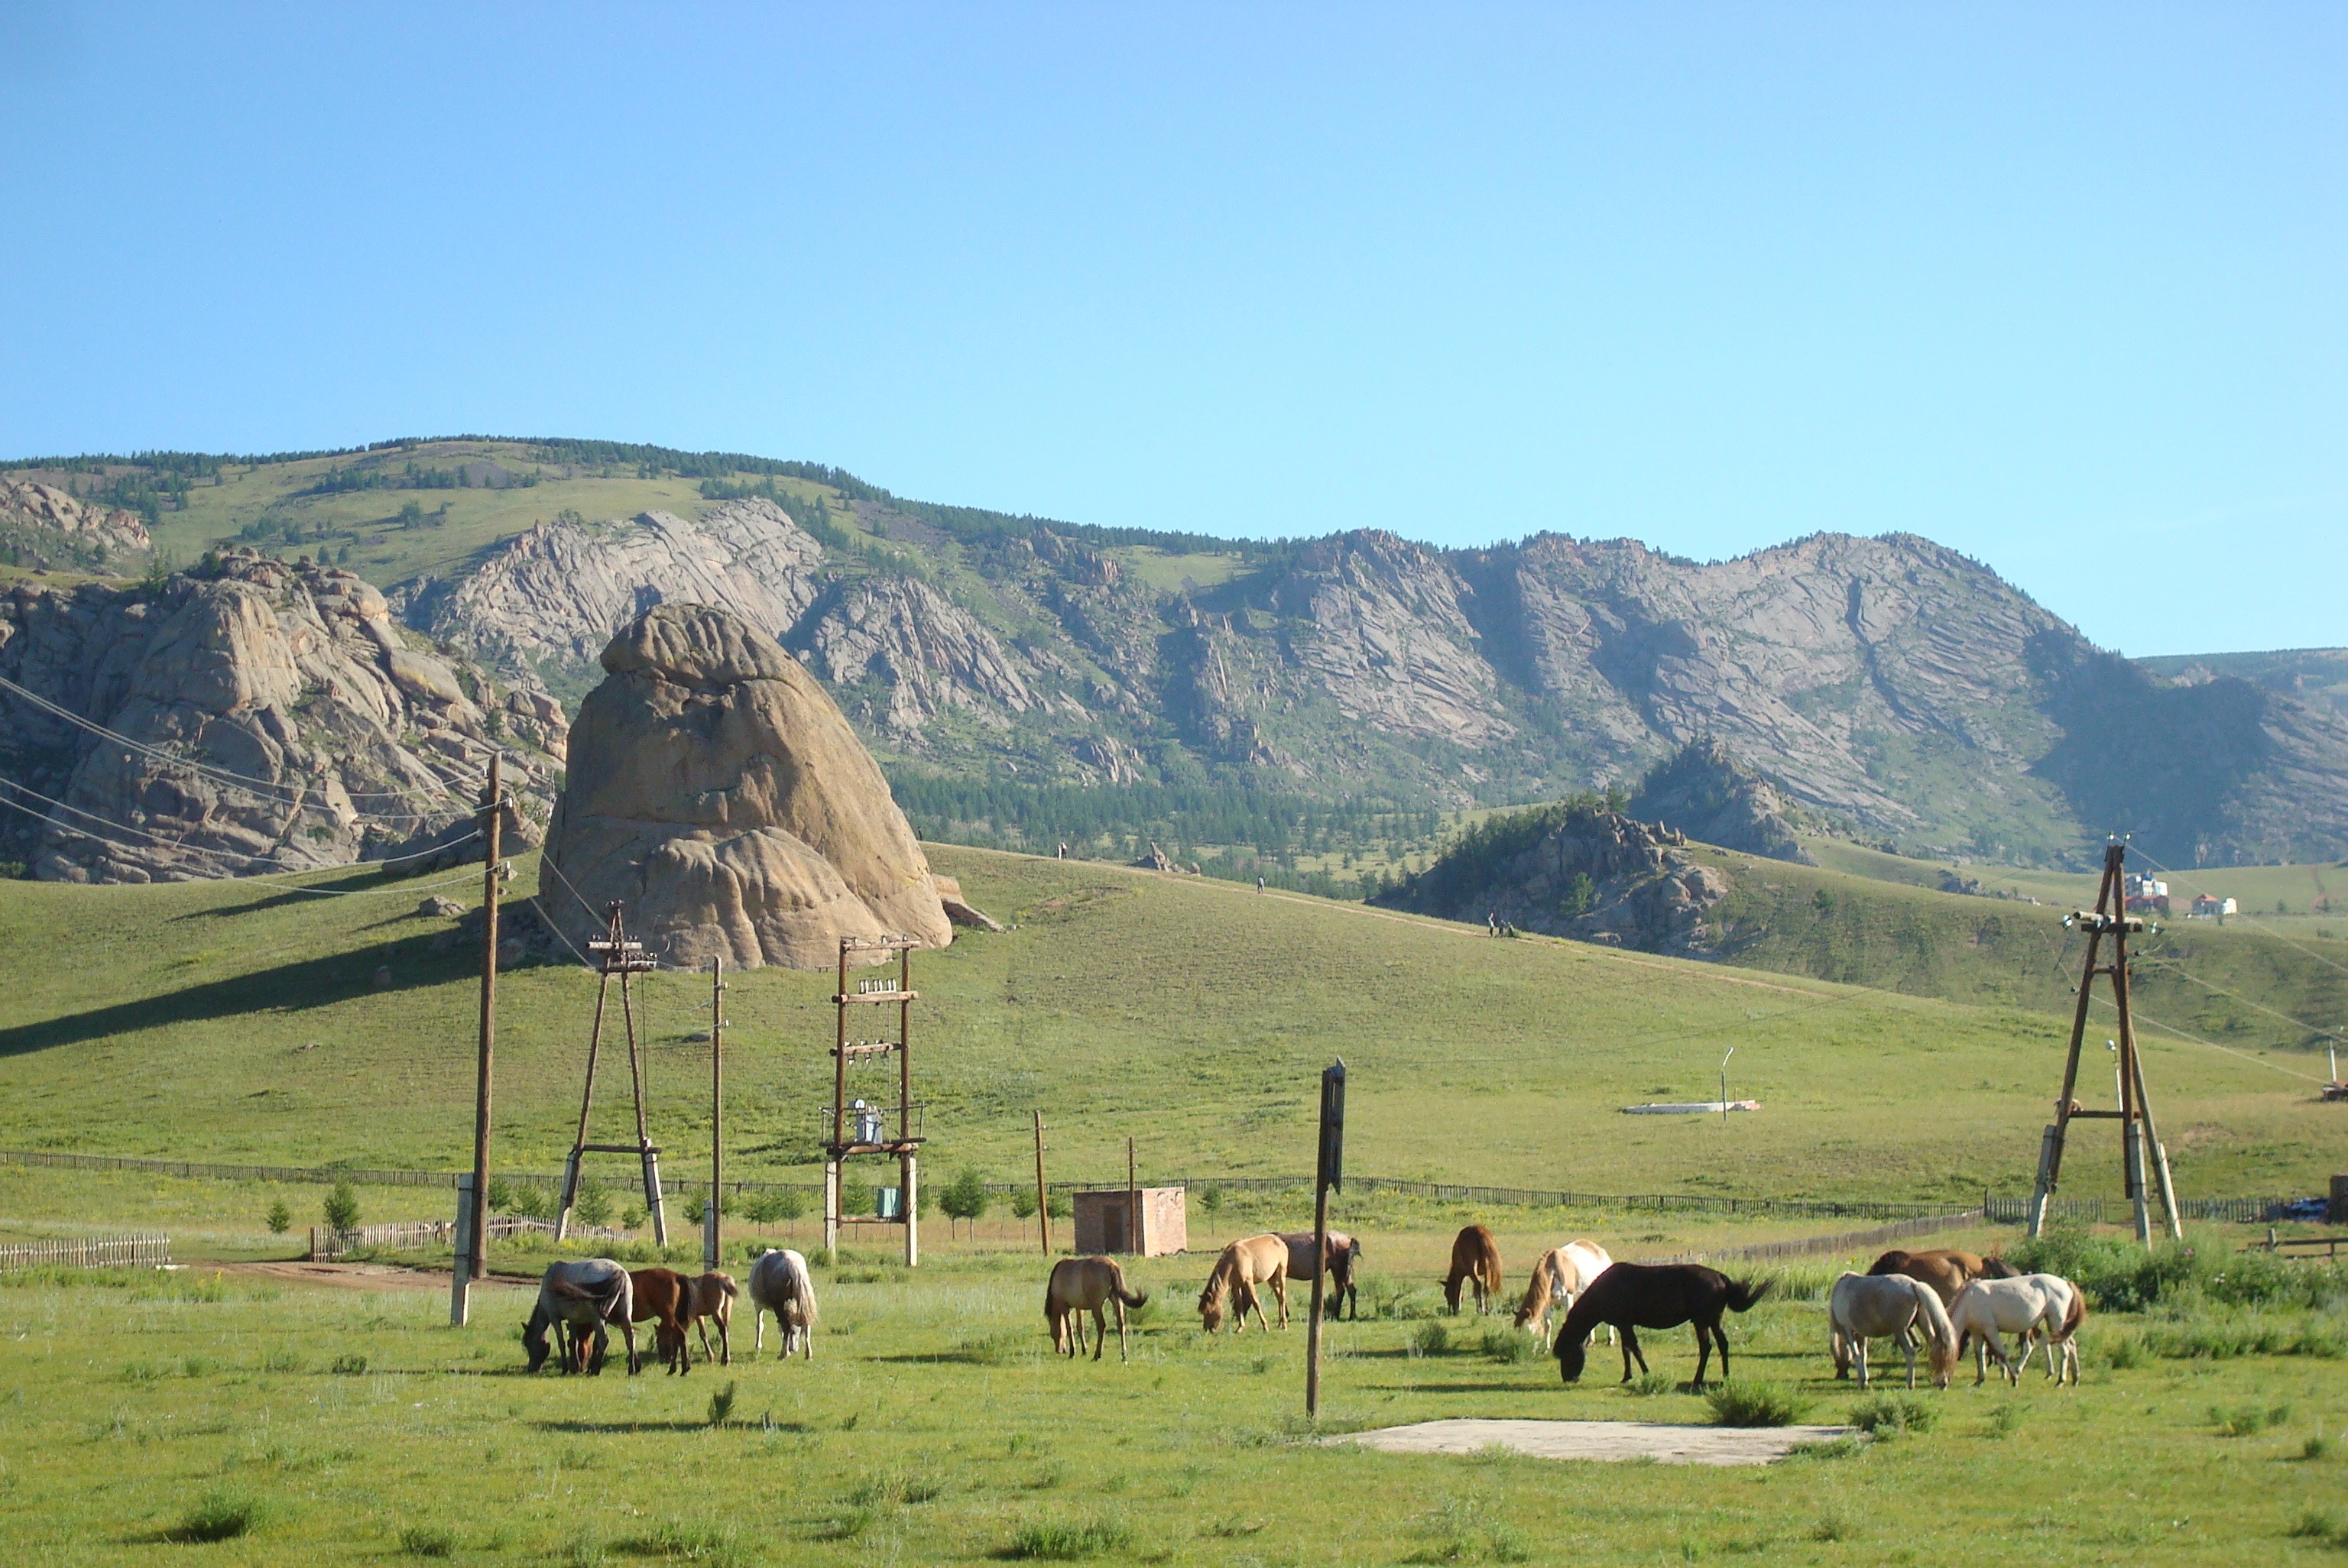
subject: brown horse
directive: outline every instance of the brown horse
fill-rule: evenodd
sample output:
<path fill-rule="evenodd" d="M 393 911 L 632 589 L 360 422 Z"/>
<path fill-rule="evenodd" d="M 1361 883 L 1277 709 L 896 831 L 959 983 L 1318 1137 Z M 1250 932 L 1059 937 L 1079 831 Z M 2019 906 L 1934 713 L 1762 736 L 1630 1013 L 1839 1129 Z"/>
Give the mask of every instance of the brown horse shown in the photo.
<path fill-rule="evenodd" d="M 1448 1310 L 1456 1315 L 1459 1311 L 1462 1283 L 1472 1284 L 1476 1313 L 1482 1316 L 1502 1291 L 1501 1251 L 1490 1231 L 1478 1224 L 1462 1228 L 1454 1240 L 1449 1272 L 1442 1283 Z"/>
<path fill-rule="evenodd" d="M 1327 1233 L 1325 1263 L 1329 1277 L 1324 1292 L 1324 1306 L 1332 1319 L 1358 1316 L 1357 1289 L 1354 1277 L 1363 1253 L 1358 1240 L 1334 1229 Z M 1321 1272 L 1313 1255 L 1314 1232 L 1279 1233 L 1290 1252 L 1288 1279 L 1311 1282 Z"/>
<path fill-rule="evenodd" d="M 1059 1260 L 1049 1276 L 1045 1310 L 1056 1348 L 1075 1359 L 1083 1349 L 1082 1313 L 1089 1309 L 1095 1319 L 1093 1359 L 1099 1360 L 1105 1345 L 1104 1307 L 1114 1307 L 1119 1328 L 1121 1362 L 1127 1359 L 1127 1307 L 1139 1308 L 1147 1304 L 1147 1294 L 1129 1289 L 1117 1262 L 1106 1255 Z"/>
<path fill-rule="evenodd" d="M 633 1322 L 655 1321 L 655 1350 L 669 1371 L 677 1375 L 689 1374 L 690 1359 L 679 1313 L 688 1295 L 691 1282 L 677 1272 L 664 1267 L 652 1267 L 630 1271 L 633 1296 Z"/>
<path fill-rule="evenodd" d="M 681 1327 L 698 1330 L 705 1362 L 711 1358 L 707 1325 L 712 1320 L 717 1325 L 719 1342 L 717 1358 L 721 1365 L 730 1365 L 730 1313 L 732 1302 L 740 1290 L 732 1276 L 712 1270 L 686 1282 L 685 1296 L 678 1314 Z"/>
<path fill-rule="evenodd" d="M 2016 1272 L 2001 1258 L 1984 1256 L 1955 1249 L 1938 1249 L 1912 1252 L 1894 1248 L 1882 1254 L 1867 1272 L 1872 1276 L 1902 1275 L 1929 1285 L 1941 1298 L 1945 1309 L 1965 1286 L 1975 1279 L 2013 1277 Z"/>
<path fill-rule="evenodd" d="M 1282 1328 L 1289 1327 L 1285 1284 L 1290 1255 L 1286 1245 L 1278 1235 L 1265 1234 L 1232 1242 L 1222 1252 L 1209 1276 L 1198 1303 L 1204 1328 L 1210 1333 L 1220 1331 L 1226 1298 L 1236 1297 L 1237 1331 L 1243 1331 L 1248 1310 L 1252 1307 L 1261 1327 L 1270 1331 L 1255 1286 L 1269 1282 L 1280 1307 Z"/>

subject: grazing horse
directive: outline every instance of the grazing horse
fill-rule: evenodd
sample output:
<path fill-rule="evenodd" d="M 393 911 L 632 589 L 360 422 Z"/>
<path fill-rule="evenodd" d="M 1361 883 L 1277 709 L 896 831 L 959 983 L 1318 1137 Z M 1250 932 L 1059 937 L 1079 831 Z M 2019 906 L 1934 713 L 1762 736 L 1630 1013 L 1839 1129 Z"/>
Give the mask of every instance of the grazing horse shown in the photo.
<path fill-rule="evenodd" d="M 1514 1318 L 1516 1326 L 1536 1335 L 1547 1346 L 1550 1317 L 1570 1312 L 1575 1301 L 1613 1261 L 1599 1245 L 1585 1238 L 1578 1238 L 1544 1255 L 1534 1266 L 1527 1290 Z M 1615 1330 L 1608 1326 L 1609 1344 L 1615 1343 Z"/>
<path fill-rule="evenodd" d="M 1359 1316 L 1354 1275 L 1363 1255 L 1359 1241 L 1344 1233 L 1332 1230 L 1326 1234 L 1328 1282 L 1324 1296 L 1324 1308 L 1332 1318 Z M 1314 1255 L 1314 1232 L 1279 1233 L 1289 1252 L 1288 1280 L 1311 1282 L 1319 1273 L 1319 1264 Z"/>
<path fill-rule="evenodd" d="M 771 1311 L 776 1317 L 782 1341 L 780 1354 L 787 1358 L 794 1349 L 802 1349 L 805 1359 L 812 1359 L 812 1327 L 818 1320 L 817 1302 L 805 1257 L 792 1249 L 768 1249 L 754 1263 L 748 1283 L 754 1315 L 754 1353 L 763 1348 L 763 1313 Z"/>
<path fill-rule="evenodd" d="M 1972 1280 L 1986 1277 L 2013 1277 L 2014 1270 L 2001 1258 L 1982 1256 L 1957 1249 L 1938 1249 L 1915 1252 L 1894 1249 L 1883 1253 L 1868 1270 L 1869 1276 L 1903 1276 L 1919 1280 L 1931 1286 L 1945 1307 L 1952 1304 L 1958 1292 Z"/>
<path fill-rule="evenodd" d="M 632 1317 L 635 1322 L 654 1321 L 655 1351 L 667 1371 L 680 1376 L 689 1373 L 690 1360 L 680 1313 L 691 1287 L 687 1277 L 669 1268 L 656 1266 L 630 1271 L 633 1301 Z"/>
<path fill-rule="evenodd" d="M 1702 1389 L 1714 1339 L 1718 1342 L 1724 1381 L 1729 1375 L 1728 1344 L 1720 1319 L 1725 1309 L 1743 1314 L 1767 1294 L 1771 1282 L 1733 1281 L 1716 1270 L 1698 1265 L 1646 1265 L 1617 1262 L 1602 1273 L 1577 1300 L 1554 1341 L 1563 1381 L 1577 1382 L 1585 1364 L 1584 1344 L 1599 1323 L 1607 1323 L 1620 1329 L 1624 1366 L 1622 1381 L 1629 1382 L 1634 1357 L 1643 1374 L 1648 1369 L 1634 1333 L 1637 1328 L 1663 1329 L 1694 1323 L 1699 1348 L 1699 1364 L 1692 1387 Z"/>
<path fill-rule="evenodd" d="M 2016 1383 L 2042 1329 L 2049 1339 L 2049 1366 L 2059 1385 L 2066 1375 L 2075 1386 L 2079 1358 L 2073 1335 L 2085 1315 L 2082 1293 L 2073 1285 L 2056 1276 L 2039 1274 L 2007 1279 L 1975 1280 L 1962 1290 L 1949 1314 L 1961 1342 L 1976 1338 L 1977 1387 L 1985 1380 L 1987 1358 L 1993 1355 L 2011 1385 Z M 2000 1331 L 2023 1335 L 2024 1355 L 2019 1364 L 2008 1357 Z"/>
<path fill-rule="evenodd" d="M 1927 1283 L 1905 1275 L 1873 1276 L 1845 1272 L 1837 1279 L 1829 1293 L 1828 1310 L 1832 1351 L 1838 1378 L 1847 1377 L 1855 1359 L 1860 1390 L 1867 1390 L 1870 1378 L 1867 1341 L 1879 1336 L 1893 1336 L 1907 1358 L 1909 1389 L 1916 1386 L 1915 1329 L 1921 1324 L 1927 1338 L 1934 1386 L 1946 1389 L 1959 1359 L 1958 1341 L 1950 1318 L 1937 1293 Z"/>
<path fill-rule="evenodd" d="M 541 1370 L 550 1355 L 549 1330 L 561 1325 L 575 1337 L 592 1336 L 592 1352 L 584 1369 L 591 1374 L 600 1373 L 608 1349 L 608 1324 L 618 1323 L 624 1336 L 630 1376 L 637 1375 L 641 1366 L 634 1335 L 632 1283 L 627 1269 L 613 1260 L 599 1258 L 553 1263 L 545 1270 L 535 1307 L 525 1324 L 522 1337 L 530 1372 Z M 562 1368 L 567 1373 L 574 1368 L 573 1356 L 566 1349 Z"/>
<path fill-rule="evenodd" d="M 1226 1298 L 1235 1298 L 1236 1332 L 1243 1332 L 1248 1310 L 1252 1307 L 1261 1327 L 1270 1331 L 1255 1286 L 1269 1282 L 1278 1301 L 1283 1331 L 1289 1325 L 1285 1285 L 1290 1255 L 1285 1242 L 1277 1235 L 1265 1234 L 1235 1241 L 1224 1248 L 1210 1275 L 1197 1304 L 1207 1333 L 1220 1332 Z"/>
<path fill-rule="evenodd" d="M 1479 1317 L 1488 1311 L 1491 1299 L 1498 1296 L 1503 1286 L 1499 1247 L 1488 1229 L 1478 1224 L 1462 1228 L 1454 1240 L 1448 1274 L 1442 1283 L 1448 1310 L 1455 1315 L 1459 1311 L 1462 1282 L 1472 1285 L 1476 1309 Z"/>
<path fill-rule="evenodd" d="M 1114 1307 L 1119 1329 L 1121 1362 L 1127 1359 L 1127 1307 L 1145 1307 L 1148 1294 L 1129 1289 L 1118 1264 L 1107 1255 L 1058 1260 L 1050 1273 L 1044 1312 L 1056 1349 L 1076 1359 L 1083 1348 L 1082 1314 L 1089 1309 L 1095 1320 L 1093 1358 L 1099 1361 L 1105 1344 L 1104 1307 Z"/>
<path fill-rule="evenodd" d="M 719 1348 L 716 1357 L 721 1365 L 730 1365 L 730 1316 L 732 1302 L 740 1291 L 736 1280 L 722 1272 L 710 1271 L 687 1281 L 686 1296 L 678 1314 L 681 1326 L 697 1328 L 705 1361 L 711 1358 L 707 1324 L 713 1320 L 718 1327 Z"/>

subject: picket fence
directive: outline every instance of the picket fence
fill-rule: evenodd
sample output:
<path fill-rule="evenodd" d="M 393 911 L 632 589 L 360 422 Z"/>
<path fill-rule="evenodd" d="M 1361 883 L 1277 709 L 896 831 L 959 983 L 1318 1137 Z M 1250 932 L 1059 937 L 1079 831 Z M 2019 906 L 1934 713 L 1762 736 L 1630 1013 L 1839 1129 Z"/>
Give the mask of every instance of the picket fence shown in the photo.
<path fill-rule="evenodd" d="M 88 1268 L 167 1266 L 170 1261 L 170 1238 L 166 1235 L 58 1240 L 0 1246 L 0 1272 L 44 1266 Z"/>

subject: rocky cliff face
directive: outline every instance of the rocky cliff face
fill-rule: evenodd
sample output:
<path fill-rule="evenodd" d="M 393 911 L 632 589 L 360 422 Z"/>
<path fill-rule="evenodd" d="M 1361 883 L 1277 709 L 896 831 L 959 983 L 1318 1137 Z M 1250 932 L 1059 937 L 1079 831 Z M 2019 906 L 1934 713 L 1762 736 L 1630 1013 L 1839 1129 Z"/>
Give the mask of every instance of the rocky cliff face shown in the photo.
<path fill-rule="evenodd" d="M 47 484 L 0 477 L 0 548 L 13 563 L 36 569 L 118 569 L 147 554 L 152 545 L 146 527 L 135 513 L 81 501 L 68 491 Z"/>
<path fill-rule="evenodd" d="M 938 947 L 953 938 L 941 890 L 880 771 L 821 685 L 772 639 L 721 609 L 664 604 L 625 626 L 602 654 L 608 679 L 582 702 L 572 734 L 568 782 L 550 830 L 546 858 L 557 886 L 539 906 L 580 947 L 602 930 L 608 904 L 623 902 L 631 930 L 668 962 L 693 965 L 721 956 L 736 967 L 827 968 L 837 962 L 841 937 L 905 936 Z"/>
<path fill-rule="evenodd" d="M 542 696 L 499 692 L 476 671 L 438 658 L 395 628 L 383 595 L 353 574 L 232 553 L 203 575 L 175 574 L 156 589 L 88 584 L 67 589 L 20 585 L 0 601 L 0 673 L 22 691 L 0 690 L 0 774 L 22 785 L 1 843 L 42 879 L 110 882 L 184 879 L 327 866 L 402 855 L 464 835 L 490 752 L 500 751 L 523 808 L 508 824 L 521 844 L 534 843 L 566 734 L 561 709 Z"/>
<path fill-rule="evenodd" d="M 627 524 L 554 524 L 519 539 L 470 573 L 414 592 L 408 618 L 521 683 L 584 691 L 600 639 L 648 603 L 694 599 L 726 606 L 778 639 L 833 689 L 854 724 L 887 754 L 942 769 L 1041 783 L 1265 782 L 1335 796 L 1371 793 L 1474 806 L 1619 784 L 1701 739 L 1817 823 L 1931 852 L 2060 864 L 2127 823 L 2165 861 L 2348 856 L 2348 723 L 2271 684 L 2205 681 L 2218 694 L 2185 699 L 2161 677 L 2083 678 L 2100 656 L 2072 629 L 1978 564 L 1915 536 L 1818 536 L 1731 561 L 1697 565 L 1629 542 L 1544 535 L 1486 551 L 1441 551 L 1368 530 L 1294 545 L 1231 547 L 1211 583 L 1145 573 L 1148 552 L 1096 548 L 1021 518 L 951 530 L 862 499 L 850 509 L 860 536 L 824 550 L 774 502 L 727 502 L 695 523 L 652 513 Z M 2115 729 L 2136 737 L 2138 766 L 2088 766 L 2086 737 Z"/>
<path fill-rule="evenodd" d="M 1769 784 L 1738 765 L 1725 748 L 1710 740 L 1694 743 L 1647 772 L 1627 807 L 1630 815 L 1699 842 L 1797 864 L 1817 865 L 1817 860 L 1799 843 L 1784 801 Z"/>

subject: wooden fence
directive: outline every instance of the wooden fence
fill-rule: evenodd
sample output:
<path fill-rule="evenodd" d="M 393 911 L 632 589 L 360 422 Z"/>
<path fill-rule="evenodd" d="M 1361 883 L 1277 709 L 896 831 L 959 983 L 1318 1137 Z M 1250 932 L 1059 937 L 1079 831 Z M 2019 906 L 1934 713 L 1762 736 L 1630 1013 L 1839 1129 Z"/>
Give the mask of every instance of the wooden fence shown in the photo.
<path fill-rule="evenodd" d="M 60 1240 L 0 1246 L 0 1271 L 45 1266 L 86 1268 L 168 1266 L 170 1260 L 170 1241 L 169 1235 L 157 1235 Z"/>
<path fill-rule="evenodd" d="M 361 1226 L 343 1231 L 314 1226 L 309 1229 L 311 1261 L 343 1259 L 361 1251 L 400 1253 L 427 1252 L 454 1245 L 455 1228 L 453 1222 L 406 1222 Z M 492 1214 L 487 1224 L 490 1241 L 530 1234 L 552 1236 L 554 1223 L 532 1215 Z M 628 1239 L 626 1232 L 573 1223 L 569 1233 L 577 1238 L 602 1240 Z"/>

